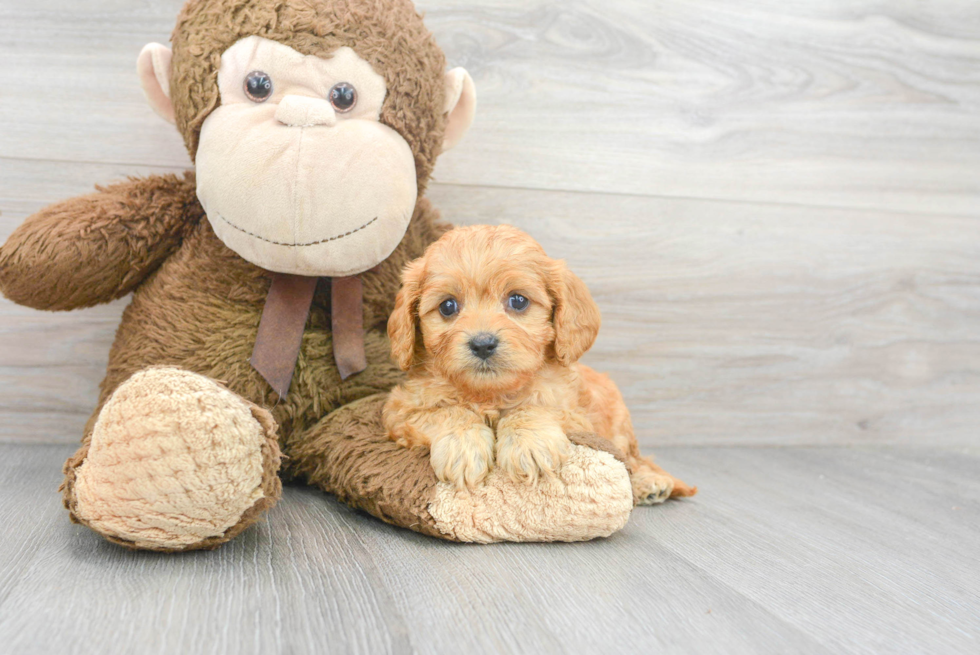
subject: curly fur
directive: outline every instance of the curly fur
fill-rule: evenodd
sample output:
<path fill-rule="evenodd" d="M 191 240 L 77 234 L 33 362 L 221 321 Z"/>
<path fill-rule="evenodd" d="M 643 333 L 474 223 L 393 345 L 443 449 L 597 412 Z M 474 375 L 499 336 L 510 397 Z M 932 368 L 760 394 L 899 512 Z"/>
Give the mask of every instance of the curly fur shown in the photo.
<path fill-rule="evenodd" d="M 591 347 L 599 330 L 600 313 L 585 284 L 560 261 L 552 260 L 530 236 L 508 225 L 457 228 L 426 249 L 425 255 L 408 266 L 388 328 L 393 350 L 402 367 L 409 370 L 409 380 L 394 389 L 384 409 L 384 422 L 391 438 L 406 447 L 429 446 L 434 473 L 443 481 L 472 488 L 481 483 L 495 466 L 516 479 L 537 482 L 541 476 L 552 477 L 566 460 L 570 445 L 566 435 L 573 432 L 594 433 L 607 438 L 628 456 L 636 503 L 658 502 L 672 496 L 692 496 L 696 491 L 640 455 L 628 410 L 612 380 L 575 361 Z M 472 349 L 474 337 L 492 337 L 496 346 L 492 354 L 481 358 Z M 507 305 L 515 292 L 528 301 L 519 311 Z M 449 298 L 459 309 L 447 317 L 439 308 Z"/>

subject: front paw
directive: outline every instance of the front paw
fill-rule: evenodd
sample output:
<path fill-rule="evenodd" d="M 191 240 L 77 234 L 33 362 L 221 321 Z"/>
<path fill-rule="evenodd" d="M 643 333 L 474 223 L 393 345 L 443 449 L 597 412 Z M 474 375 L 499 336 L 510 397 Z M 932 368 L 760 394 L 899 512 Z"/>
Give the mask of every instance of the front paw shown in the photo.
<path fill-rule="evenodd" d="M 488 474 L 493 464 L 493 455 L 494 433 L 487 425 L 476 424 L 456 434 L 449 434 L 433 441 L 430 454 L 430 462 L 439 480 L 452 484 L 459 488 L 466 487 L 471 489 L 482 482 Z"/>
<path fill-rule="evenodd" d="M 503 426 L 497 429 L 496 457 L 497 465 L 515 480 L 535 483 L 541 474 L 552 476 L 566 460 L 570 444 L 562 429 L 556 425 L 541 425 L 532 427 L 517 427 Z"/>

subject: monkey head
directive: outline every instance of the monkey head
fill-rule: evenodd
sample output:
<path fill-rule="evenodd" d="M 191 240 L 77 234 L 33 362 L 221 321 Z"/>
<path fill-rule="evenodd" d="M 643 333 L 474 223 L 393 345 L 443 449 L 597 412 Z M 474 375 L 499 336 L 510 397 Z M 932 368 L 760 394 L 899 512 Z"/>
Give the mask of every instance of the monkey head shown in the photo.
<path fill-rule="evenodd" d="M 172 36 L 173 51 L 159 44 L 146 45 L 137 62 L 144 93 L 156 112 L 179 127 L 197 170 L 197 194 L 216 235 L 242 258 L 271 271 L 312 276 L 347 276 L 367 270 L 387 258 L 402 239 L 439 153 L 455 145 L 471 124 L 475 110 L 475 89 L 465 69 L 447 71 L 444 57 L 409 0 L 190 0 L 183 8 Z"/>

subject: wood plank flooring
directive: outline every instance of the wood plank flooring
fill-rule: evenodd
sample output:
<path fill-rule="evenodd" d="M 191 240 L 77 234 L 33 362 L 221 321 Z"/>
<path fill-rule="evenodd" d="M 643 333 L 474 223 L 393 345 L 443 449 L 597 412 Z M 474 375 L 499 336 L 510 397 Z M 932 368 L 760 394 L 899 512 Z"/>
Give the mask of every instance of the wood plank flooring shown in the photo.
<path fill-rule="evenodd" d="M 56 492 L 60 461 L 72 451 L 64 445 L 0 445 L 0 517 L 5 533 L 0 545 L 0 642 L 5 653 L 33 653 L 475 653 L 975 653 L 980 646 L 980 569 L 980 451 L 907 447 L 751 448 L 743 447 L 663 448 L 658 457 L 668 469 L 702 486 L 696 499 L 636 510 L 626 529 L 608 539 L 581 544 L 451 545 L 383 524 L 309 488 L 291 487 L 267 519 L 219 551 L 175 556 L 124 551 L 68 521 Z"/>

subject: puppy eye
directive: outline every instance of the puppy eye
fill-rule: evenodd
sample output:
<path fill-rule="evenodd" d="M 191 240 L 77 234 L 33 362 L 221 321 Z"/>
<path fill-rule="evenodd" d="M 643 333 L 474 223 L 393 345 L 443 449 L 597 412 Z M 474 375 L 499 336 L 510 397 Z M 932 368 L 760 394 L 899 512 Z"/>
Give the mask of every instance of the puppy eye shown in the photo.
<path fill-rule="evenodd" d="M 244 83 L 244 90 L 247 97 L 254 102 L 259 103 L 263 102 L 271 96 L 273 88 L 272 78 L 262 71 L 252 71 L 246 77 Z"/>
<path fill-rule="evenodd" d="M 346 113 L 353 109 L 357 100 L 357 93 L 355 87 L 347 82 L 337 84 L 331 88 L 328 97 L 331 104 L 338 113 Z"/>
<path fill-rule="evenodd" d="M 439 305 L 439 311 L 442 316 L 448 318 L 458 313 L 458 304 L 455 298 L 448 298 Z"/>
<path fill-rule="evenodd" d="M 514 310 L 519 312 L 525 310 L 529 305 L 529 300 L 524 296 L 515 293 L 509 297 L 508 302 L 509 307 Z"/>

